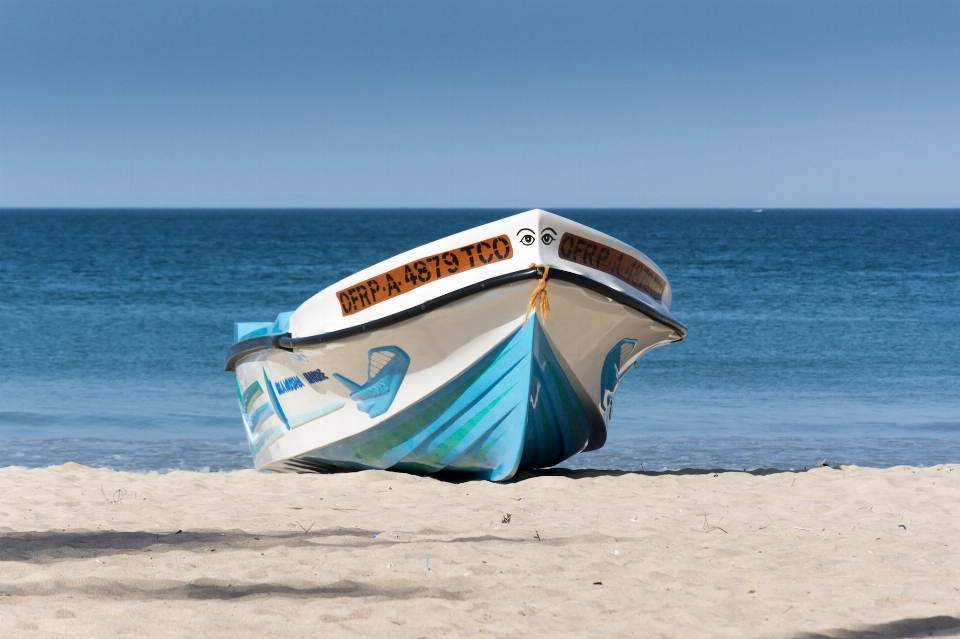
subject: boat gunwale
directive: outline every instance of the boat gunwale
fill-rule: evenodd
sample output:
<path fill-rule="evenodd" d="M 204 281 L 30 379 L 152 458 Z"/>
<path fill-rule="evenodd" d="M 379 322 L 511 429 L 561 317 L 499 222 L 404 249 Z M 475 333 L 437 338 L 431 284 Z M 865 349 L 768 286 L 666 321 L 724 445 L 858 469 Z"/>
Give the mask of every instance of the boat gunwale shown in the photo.
<path fill-rule="evenodd" d="M 480 292 L 529 279 L 542 278 L 544 267 L 531 267 L 526 269 L 492 277 L 445 294 L 393 314 L 343 329 L 317 335 L 295 338 L 288 333 L 255 337 L 237 342 L 228 351 L 224 371 L 234 371 L 239 360 L 257 351 L 274 348 L 291 351 L 297 348 L 325 343 L 380 329 L 418 316 Z M 583 275 L 551 266 L 548 278 L 567 282 L 595 292 L 645 315 L 649 318 L 671 329 L 680 336 L 674 342 L 683 340 L 687 334 L 687 328 L 675 319 L 658 311 L 642 300 Z"/>

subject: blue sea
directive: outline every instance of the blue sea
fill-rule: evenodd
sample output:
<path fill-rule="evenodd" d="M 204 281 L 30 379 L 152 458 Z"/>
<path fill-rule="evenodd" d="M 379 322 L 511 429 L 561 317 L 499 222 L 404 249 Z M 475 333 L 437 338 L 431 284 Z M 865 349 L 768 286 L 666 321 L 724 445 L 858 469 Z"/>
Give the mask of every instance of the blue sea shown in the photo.
<path fill-rule="evenodd" d="M 639 247 L 665 271 L 674 289 L 673 314 L 690 329 L 686 340 L 645 355 L 619 388 L 606 447 L 568 460 L 566 467 L 657 470 L 684 468 L 805 468 L 821 462 L 885 467 L 960 462 L 960 211 L 650 210 L 554 210 Z M 235 321 L 266 321 L 297 306 L 320 289 L 364 267 L 432 240 L 521 210 L 220 210 L 0 211 L 0 354 L 0 465 L 35 467 L 68 462 L 147 472 L 186 469 L 220 471 L 252 467 L 230 375 L 222 370 Z"/>

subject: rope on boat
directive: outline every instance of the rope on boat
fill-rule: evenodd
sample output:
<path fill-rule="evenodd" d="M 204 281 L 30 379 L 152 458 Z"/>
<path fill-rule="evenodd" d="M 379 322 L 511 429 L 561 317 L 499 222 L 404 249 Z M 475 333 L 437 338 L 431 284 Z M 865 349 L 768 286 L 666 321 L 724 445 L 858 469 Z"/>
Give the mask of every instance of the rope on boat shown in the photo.
<path fill-rule="evenodd" d="M 539 279 L 537 285 L 530 298 L 525 318 L 525 322 L 535 309 L 545 322 L 549 318 L 550 308 L 547 290 L 548 277 L 550 266 L 544 266 L 531 263 L 529 267 L 534 268 L 543 269 L 543 273 Z"/>

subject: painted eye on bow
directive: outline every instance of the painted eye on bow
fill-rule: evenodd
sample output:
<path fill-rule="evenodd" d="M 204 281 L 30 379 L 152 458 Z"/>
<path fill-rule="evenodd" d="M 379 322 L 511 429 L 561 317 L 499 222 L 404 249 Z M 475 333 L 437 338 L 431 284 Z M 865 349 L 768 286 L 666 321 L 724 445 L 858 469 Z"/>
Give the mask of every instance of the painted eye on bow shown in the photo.
<path fill-rule="evenodd" d="M 556 237 L 556 233 L 553 229 L 548 227 L 542 232 L 541 236 L 541 240 L 544 245 L 550 245 L 555 241 Z"/>
<path fill-rule="evenodd" d="M 529 246 L 533 244 L 536 240 L 536 234 L 530 229 L 524 228 L 517 232 L 517 236 L 519 237 L 519 242 L 525 246 Z"/>

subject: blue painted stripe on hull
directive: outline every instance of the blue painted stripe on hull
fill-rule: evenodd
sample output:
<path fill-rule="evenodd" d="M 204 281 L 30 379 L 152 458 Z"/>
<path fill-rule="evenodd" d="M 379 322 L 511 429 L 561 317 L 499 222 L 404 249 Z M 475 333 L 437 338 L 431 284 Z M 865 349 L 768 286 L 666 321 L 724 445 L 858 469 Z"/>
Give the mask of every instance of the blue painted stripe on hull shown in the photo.
<path fill-rule="evenodd" d="M 508 479 L 520 468 L 532 468 L 555 464 L 584 449 L 591 433 L 591 418 L 534 314 L 525 326 L 514 333 L 458 377 L 428 397 L 369 430 L 298 457 L 301 462 L 348 469 L 369 468 L 392 469 L 421 474 L 453 471 L 497 481 Z"/>
<path fill-rule="evenodd" d="M 263 370 L 264 380 L 266 384 L 268 396 L 276 414 L 289 430 L 289 424 L 285 413 L 278 397 L 274 389 L 273 384 L 264 368 Z"/>
<path fill-rule="evenodd" d="M 284 426 L 275 426 L 258 435 L 255 434 L 247 439 L 250 447 L 252 455 L 255 461 L 264 449 L 282 437 L 287 432 Z"/>
<path fill-rule="evenodd" d="M 274 414 L 274 410 L 271 404 L 268 402 L 263 404 L 250 415 L 251 431 L 255 431 L 266 418 Z"/>
<path fill-rule="evenodd" d="M 563 365 L 550 345 L 545 333 L 537 326 L 533 347 L 531 394 L 528 409 L 528 417 L 521 468 L 535 468 L 555 465 L 584 449 L 592 431 L 592 421 Z"/>

